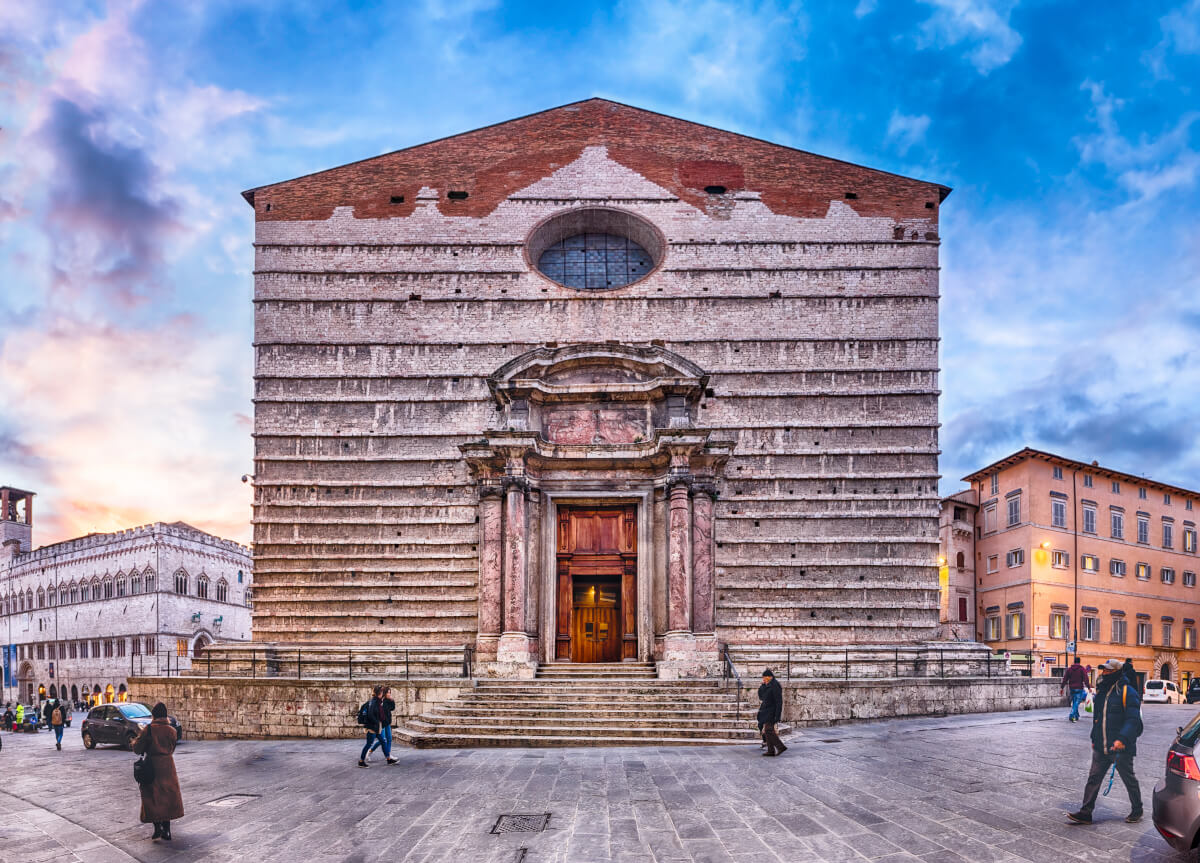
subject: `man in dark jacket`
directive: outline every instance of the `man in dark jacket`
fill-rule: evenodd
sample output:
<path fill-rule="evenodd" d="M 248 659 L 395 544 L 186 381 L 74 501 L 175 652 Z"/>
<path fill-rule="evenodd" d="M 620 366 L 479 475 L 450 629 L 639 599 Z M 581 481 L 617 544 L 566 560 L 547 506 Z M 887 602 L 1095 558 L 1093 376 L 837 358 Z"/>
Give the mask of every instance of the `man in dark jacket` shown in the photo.
<path fill-rule="evenodd" d="M 1072 722 L 1077 722 L 1079 718 L 1079 705 L 1084 701 L 1087 692 L 1091 691 L 1087 673 L 1076 655 L 1073 663 L 1064 673 L 1060 689 L 1060 697 L 1065 689 L 1069 689 L 1071 701 L 1071 709 L 1068 719 Z"/>
<path fill-rule="evenodd" d="M 1136 689 L 1140 692 L 1140 688 L 1137 673 L 1132 662 L 1132 658 L 1126 658 L 1124 664 L 1121 669 L 1121 673 L 1125 678 L 1128 684 Z"/>
<path fill-rule="evenodd" d="M 383 686 L 374 686 L 371 699 L 367 703 L 364 725 L 366 737 L 365 743 L 361 751 L 358 766 L 362 768 L 368 767 L 367 758 L 372 745 L 381 733 L 381 711 L 382 703 L 381 698 Z"/>
<path fill-rule="evenodd" d="M 787 750 L 778 736 L 775 727 L 782 717 L 782 688 L 775 679 L 772 670 L 768 669 L 763 672 L 761 685 L 758 690 L 758 696 L 761 702 L 756 719 L 762 727 L 762 734 L 767 746 L 764 756 L 775 756 Z"/>
<path fill-rule="evenodd" d="M 1095 704 L 1091 737 L 1093 748 L 1091 764 L 1085 787 L 1083 804 L 1079 811 L 1067 814 L 1068 819 L 1075 824 L 1090 824 L 1100 787 L 1110 767 L 1114 765 L 1125 786 L 1131 802 L 1131 811 L 1124 821 L 1135 824 L 1143 818 L 1143 806 L 1140 788 L 1133 767 L 1133 759 L 1136 753 L 1136 740 L 1142 731 L 1140 708 L 1141 702 L 1137 689 L 1125 679 L 1120 661 L 1112 658 L 1098 667 L 1100 675 L 1096 688 Z"/>

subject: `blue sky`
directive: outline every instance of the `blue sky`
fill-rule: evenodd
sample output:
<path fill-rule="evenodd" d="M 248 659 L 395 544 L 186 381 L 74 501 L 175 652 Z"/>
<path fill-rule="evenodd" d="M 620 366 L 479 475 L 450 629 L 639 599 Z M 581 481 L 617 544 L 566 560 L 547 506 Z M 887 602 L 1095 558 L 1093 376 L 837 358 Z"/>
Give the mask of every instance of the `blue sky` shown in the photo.
<path fill-rule="evenodd" d="M 239 191 L 595 95 L 952 186 L 942 217 L 942 470 L 946 492 L 967 472 L 1026 444 L 1200 489 L 1196 345 L 1200 324 L 1197 182 L 1200 166 L 1200 0 L 1119 4 L 1017 0 L 870 0 L 790 4 L 676 0 L 656 3 L 308 2 L 57 2 L 51 15 L 34 3 L 0 5 L 0 482 L 38 490 L 42 541 L 156 519 L 184 519 L 235 538 L 248 539 L 248 490 L 237 479 L 251 469 L 251 214 Z"/>

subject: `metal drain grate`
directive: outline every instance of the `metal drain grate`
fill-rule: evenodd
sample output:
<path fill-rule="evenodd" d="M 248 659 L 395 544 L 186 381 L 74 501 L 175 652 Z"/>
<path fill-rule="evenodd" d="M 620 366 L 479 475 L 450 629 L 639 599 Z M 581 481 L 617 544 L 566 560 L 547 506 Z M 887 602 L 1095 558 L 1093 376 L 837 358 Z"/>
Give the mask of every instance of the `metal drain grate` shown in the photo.
<path fill-rule="evenodd" d="M 256 799 L 261 795 L 245 794 L 230 794 L 208 802 L 204 805 L 223 808 L 232 808 Z"/>
<path fill-rule="evenodd" d="M 494 834 L 517 833 L 531 833 L 544 831 L 550 819 L 550 813 L 542 814 L 507 814 L 499 816 L 490 833 Z"/>

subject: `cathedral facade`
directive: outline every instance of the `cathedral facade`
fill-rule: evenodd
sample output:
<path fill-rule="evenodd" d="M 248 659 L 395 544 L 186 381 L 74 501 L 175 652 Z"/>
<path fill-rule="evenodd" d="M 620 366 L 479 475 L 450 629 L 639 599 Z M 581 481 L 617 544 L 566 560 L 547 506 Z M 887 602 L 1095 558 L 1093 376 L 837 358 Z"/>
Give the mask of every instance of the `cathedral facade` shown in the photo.
<path fill-rule="evenodd" d="M 592 99 L 244 193 L 256 212 L 254 641 L 342 645 L 473 645 L 497 673 L 524 673 L 536 663 L 655 660 L 668 676 L 710 673 L 724 645 L 747 654 L 778 648 L 922 644 L 938 634 L 938 210 L 949 189 L 599 99 Z"/>

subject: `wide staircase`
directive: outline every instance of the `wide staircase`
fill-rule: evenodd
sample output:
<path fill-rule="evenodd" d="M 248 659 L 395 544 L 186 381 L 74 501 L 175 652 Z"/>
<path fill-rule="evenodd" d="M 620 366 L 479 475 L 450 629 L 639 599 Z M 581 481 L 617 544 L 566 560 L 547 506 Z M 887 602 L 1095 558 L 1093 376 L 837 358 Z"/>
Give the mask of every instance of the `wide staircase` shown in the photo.
<path fill-rule="evenodd" d="M 739 706 L 736 686 L 718 681 L 659 681 L 653 662 L 578 665 L 564 664 L 541 665 L 532 680 L 479 680 L 456 697 L 394 729 L 394 738 L 417 747 L 509 747 L 753 744 L 759 738 L 747 689 Z"/>

